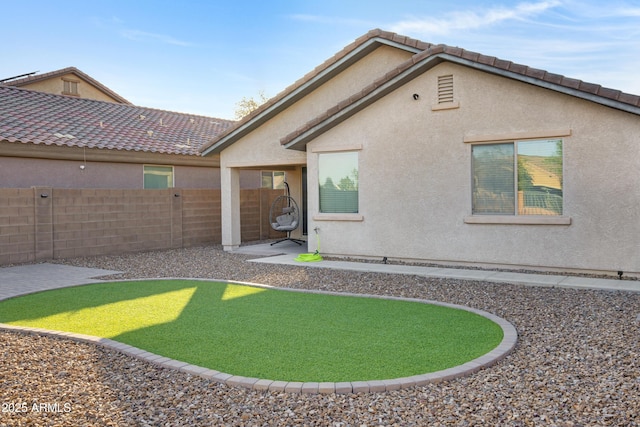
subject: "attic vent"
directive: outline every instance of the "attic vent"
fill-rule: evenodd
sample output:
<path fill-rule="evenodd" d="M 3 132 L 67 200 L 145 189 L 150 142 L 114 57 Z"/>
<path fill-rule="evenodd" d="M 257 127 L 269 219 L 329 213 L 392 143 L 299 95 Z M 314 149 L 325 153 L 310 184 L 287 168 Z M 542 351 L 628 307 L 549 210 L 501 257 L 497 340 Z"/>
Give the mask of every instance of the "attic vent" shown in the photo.
<path fill-rule="evenodd" d="M 438 104 L 449 103 L 454 102 L 454 94 L 453 75 L 446 75 L 444 76 L 438 76 Z"/>

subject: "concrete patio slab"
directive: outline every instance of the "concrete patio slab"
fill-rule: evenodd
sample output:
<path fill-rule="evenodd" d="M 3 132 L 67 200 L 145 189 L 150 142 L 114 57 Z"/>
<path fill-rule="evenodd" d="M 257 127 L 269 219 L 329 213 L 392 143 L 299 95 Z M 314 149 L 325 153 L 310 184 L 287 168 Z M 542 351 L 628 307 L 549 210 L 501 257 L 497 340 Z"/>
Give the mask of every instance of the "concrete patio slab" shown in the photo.
<path fill-rule="evenodd" d="M 100 282 L 97 278 L 102 276 L 113 275 L 121 273 L 120 271 L 97 269 L 93 268 L 77 267 L 60 264 L 45 263 L 41 263 L 0 268 L 0 300 L 14 296 L 63 287 Z"/>
<path fill-rule="evenodd" d="M 305 253 L 305 249 L 289 247 L 290 253 L 284 253 L 268 255 L 250 260 L 251 262 L 273 264 L 290 265 L 313 268 L 324 268 L 366 272 L 413 275 L 450 279 L 471 280 L 516 284 L 531 286 L 556 287 L 583 289 L 600 289 L 604 290 L 640 292 L 640 280 L 620 280 L 616 279 L 580 277 L 555 274 L 510 272 L 474 269 L 433 267 L 416 265 L 385 264 L 381 262 L 365 262 L 330 260 L 325 260 L 318 262 L 299 262 L 295 260 L 299 253 Z M 260 248 L 252 248 L 257 254 Z M 254 245 L 257 247 L 265 245 Z"/>

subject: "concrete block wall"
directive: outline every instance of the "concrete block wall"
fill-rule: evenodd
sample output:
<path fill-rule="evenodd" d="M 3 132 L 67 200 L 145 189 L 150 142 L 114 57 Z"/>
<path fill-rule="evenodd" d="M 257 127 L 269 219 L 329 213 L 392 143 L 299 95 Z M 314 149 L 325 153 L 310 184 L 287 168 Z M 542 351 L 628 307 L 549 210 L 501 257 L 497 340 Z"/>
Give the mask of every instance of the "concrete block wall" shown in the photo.
<path fill-rule="evenodd" d="M 271 228 L 269 221 L 269 214 L 272 202 L 279 196 L 283 194 L 283 190 L 256 189 L 250 190 L 241 190 L 240 196 L 241 226 L 241 242 L 272 239 L 285 237 L 286 233 L 276 231 Z"/>
<path fill-rule="evenodd" d="M 182 241 L 183 247 L 189 247 L 221 242 L 221 197 L 220 190 L 198 189 L 183 189 L 182 194 Z"/>
<path fill-rule="evenodd" d="M 0 189 L 0 265 L 29 262 L 35 260 L 35 206 L 34 189 Z"/>
<path fill-rule="evenodd" d="M 55 226 L 53 233 L 54 258 L 100 255 L 133 251 L 161 249 L 174 247 L 172 239 L 181 239 L 181 230 L 174 230 L 174 224 L 172 220 L 174 198 L 180 200 L 172 190 L 115 190 L 93 189 L 53 189 L 53 222 Z"/>
<path fill-rule="evenodd" d="M 33 187 L 28 189 L 0 188 L 0 265 L 14 264 L 82 256 L 91 256 L 216 244 L 221 243 L 221 229 L 220 190 L 206 189 L 135 190 L 131 189 L 64 189 L 45 187 Z M 243 241 L 280 237 L 281 233 L 274 232 L 268 225 L 269 204 L 282 190 L 242 190 L 241 195 L 244 205 L 242 209 Z"/>

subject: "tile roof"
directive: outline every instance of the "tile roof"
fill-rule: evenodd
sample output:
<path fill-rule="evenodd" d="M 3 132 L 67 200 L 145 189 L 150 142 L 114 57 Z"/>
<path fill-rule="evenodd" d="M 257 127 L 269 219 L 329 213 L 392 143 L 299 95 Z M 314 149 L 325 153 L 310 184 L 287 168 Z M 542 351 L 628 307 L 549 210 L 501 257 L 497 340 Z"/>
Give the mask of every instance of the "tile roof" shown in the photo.
<path fill-rule="evenodd" d="M 287 148 L 303 150 L 306 143 L 322 132 L 346 119 L 368 105 L 429 68 L 443 61 L 455 62 L 460 64 L 572 95 L 618 109 L 640 115 L 640 96 L 626 93 L 568 77 L 474 52 L 441 44 L 429 46 L 358 92 L 338 103 L 332 108 L 314 118 L 281 139 L 281 144 Z M 380 32 L 378 36 L 391 38 L 398 37 L 393 33 Z"/>
<path fill-rule="evenodd" d="M 323 121 L 344 111 L 382 87 L 397 79 L 404 73 L 410 77 L 411 71 L 427 63 L 431 66 L 446 60 L 462 64 L 566 93 L 636 114 L 640 114 L 640 96 L 630 94 L 519 64 L 455 47 L 432 44 L 378 29 L 374 29 L 362 36 L 257 109 L 203 147 L 203 153 L 218 152 L 278 113 L 304 95 L 299 94 L 288 103 L 283 102 L 306 87 L 312 89 L 322 84 L 321 77 L 338 64 L 346 57 L 358 51 L 362 46 L 372 42 L 385 43 L 414 52 L 413 57 L 378 79 L 359 92 L 338 103 L 324 114 L 314 118 L 299 129 L 283 138 L 281 143 L 288 148 L 300 148 L 296 139 Z"/>
<path fill-rule="evenodd" d="M 232 125 L 233 121 L 122 104 L 45 93 L 31 90 L 0 85 L 0 141 L 35 144 L 106 149 L 184 155 L 200 156 L 199 149 L 217 135 L 223 132 Z"/>
<path fill-rule="evenodd" d="M 68 74 L 73 74 L 86 81 L 119 102 L 125 104 L 132 104 L 130 102 L 121 96 L 93 78 L 75 67 L 69 67 L 41 74 L 31 75 L 27 77 L 2 82 L 2 84 L 9 86 L 20 87 L 33 83 Z"/>

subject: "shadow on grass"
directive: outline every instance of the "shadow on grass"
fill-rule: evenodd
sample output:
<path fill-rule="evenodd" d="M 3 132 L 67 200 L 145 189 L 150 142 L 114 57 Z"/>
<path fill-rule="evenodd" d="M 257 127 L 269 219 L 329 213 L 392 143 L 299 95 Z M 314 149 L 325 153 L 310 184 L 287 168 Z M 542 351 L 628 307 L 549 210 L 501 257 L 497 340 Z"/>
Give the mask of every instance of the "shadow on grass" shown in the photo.
<path fill-rule="evenodd" d="M 109 283 L 55 290 L 0 302 L 0 322 L 102 336 L 112 333 L 111 338 L 164 356 L 236 375 L 292 381 L 350 381 L 395 378 L 431 372 L 462 364 L 494 349 L 502 340 L 502 330 L 497 324 L 477 314 L 441 306 L 414 302 L 358 297 L 303 293 L 226 283 L 180 280 L 149 281 Z"/>

